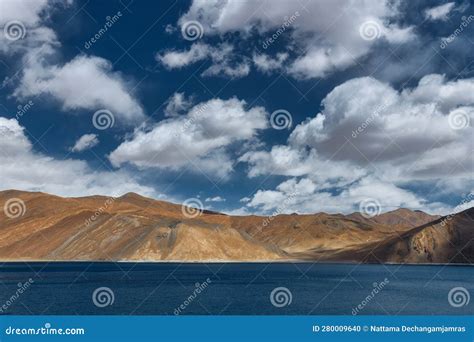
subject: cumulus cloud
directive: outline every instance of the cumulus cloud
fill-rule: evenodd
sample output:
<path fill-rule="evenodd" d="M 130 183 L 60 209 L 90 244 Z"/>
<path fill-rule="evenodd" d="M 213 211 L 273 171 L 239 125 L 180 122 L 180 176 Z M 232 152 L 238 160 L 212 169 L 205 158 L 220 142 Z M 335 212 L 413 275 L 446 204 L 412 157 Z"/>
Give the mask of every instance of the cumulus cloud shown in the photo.
<path fill-rule="evenodd" d="M 113 70 L 112 65 L 108 60 L 93 56 L 80 55 L 65 63 L 57 63 L 61 59 L 60 44 L 54 31 L 48 27 L 48 19 L 54 9 L 71 3 L 53 0 L 42 0 L 34 1 L 20 0 L 16 1 L 2 0 L 0 4 L 0 24 L 4 29 L 0 38 L 0 52 L 11 54 L 16 53 L 21 56 L 21 72 L 18 77 L 11 80 L 7 79 L 5 83 L 16 87 L 13 94 L 19 98 L 38 96 L 52 96 L 62 107 L 66 111 L 81 109 L 95 111 L 101 109 L 111 110 L 121 121 L 129 123 L 144 118 L 143 109 L 131 92 L 132 87 L 121 74 Z"/>
<path fill-rule="evenodd" d="M 449 208 L 440 203 L 430 203 L 411 192 L 400 188 L 391 183 L 370 177 L 362 179 L 336 194 L 332 192 L 318 189 L 317 184 L 308 178 L 303 178 L 299 180 L 292 178 L 282 183 L 274 190 L 258 190 L 247 204 L 247 208 L 253 211 L 271 213 L 277 210 L 281 213 L 289 214 L 294 212 L 301 213 L 327 212 L 332 213 L 342 213 L 346 214 L 358 211 L 361 202 L 369 200 L 379 205 L 382 212 L 390 211 L 402 207 L 425 210 L 432 213 L 448 213 Z"/>
<path fill-rule="evenodd" d="M 245 39 L 257 31 L 266 46 L 279 39 L 291 39 L 290 49 L 296 47 L 306 52 L 290 62 L 287 71 L 298 78 L 308 78 L 323 77 L 336 70 L 341 70 L 356 63 L 358 59 L 368 54 L 377 37 L 392 43 L 402 43 L 414 38 L 412 27 L 401 27 L 395 24 L 399 13 L 396 5 L 387 0 L 382 1 L 374 0 L 350 3 L 344 0 L 328 1 L 311 1 L 303 5 L 296 1 L 281 1 L 271 2 L 262 0 L 239 2 L 212 0 L 214 1 L 203 1 L 195 0 L 187 12 L 178 21 L 181 26 L 192 20 L 200 21 L 207 35 L 223 35 L 233 32 L 240 32 Z"/>
<path fill-rule="evenodd" d="M 64 111 L 83 109 L 94 111 L 101 109 L 109 110 L 124 122 L 132 122 L 144 117 L 143 110 L 140 105 L 130 93 L 131 88 L 120 74 L 112 71 L 112 64 L 108 61 L 99 57 L 81 55 L 62 65 L 49 64 L 46 60 L 29 60 L 23 71 L 23 75 L 19 87 L 15 90 L 14 95 L 20 97 L 26 97 L 44 95 L 51 96 L 61 103 Z"/>
<path fill-rule="evenodd" d="M 455 2 L 452 2 L 430 8 L 426 10 L 425 11 L 425 18 L 429 20 L 435 21 L 437 20 L 446 21 L 448 18 L 449 13 L 451 12 L 455 5 Z"/>
<path fill-rule="evenodd" d="M 250 70 L 250 67 L 246 61 L 235 61 L 233 57 L 234 49 L 232 45 L 225 43 L 214 46 L 202 43 L 195 43 L 187 50 L 182 51 L 168 50 L 161 53 L 157 53 L 155 57 L 157 61 L 161 63 L 168 69 L 179 69 L 209 58 L 213 64 L 210 67 L 203 71 L 202 76 L 216 76 L 223 75 L 237 78 L 247 76 Z"/>
<path fill-rule="evenodd" d="M 474 147 L 473 135 L 474 107 L 474 79 L 448 81 L 441 75 L 427 75 L 421 79 L 416 87 L 397 91 L 389 85 L 369 77 L 352 79 L 335 88 L 322 100 L 323 110 L 315 116 L 296 126 L 288 139 L 288 144 L 274 146 L 268 151 L 264 150 L 252 151 L 243 155 L 240 160 L 249 164 L 249 177 L 271 174 L 307 178 L 318 186 L 316 202 L 321 198 L 328 203 L 347 199 L 354 200 L 355 186 L 359 187 L 363 184 L 374 184 L 375 192 L 365 194 L 384 198 L 387 193 L 397 194 L 385 207 L 404 206 L 435 208 L 427 199 L 417 197 L 408 189 L 425 184 L 438 187 L 442 191 L 473 187 L 471 154 Z M 282 197 L 281 193 L 277 191 L 266 195 Z M 258 205 L 254 197 L 249 205 Z M 334 189 L 339 195 L 333 196 Z"/>
<path fill-rule="evenodd" d="M 75 144 L 71 149 L 72 152 L 80 152 L 91 148 L 95 146 L 99 143 L 99 140 L 96 134 L 85 134 L 78 139 Z"/>
<path fill-rule="evenodd" d="M 154 189 L 142 184 L 125 171 L 93 171 L 85 161 L 74 159 L 66 159 L 58 160 L 43 154 L 34 151 L 32 144 L 24 133 L 24 128 L 14 119 L 7 119 L 0 116 L 0 162 L 2 166 L 0 170 L 1 185 L 0 189 L 16 189 L 30 191 L 41 191 L 64 196 L 82 196 L 100 194 L 114 196 L 118 196 L 131 191 L 138 192 L 144 195 L 159 197 Z"/>
<path fill-rule="evenodd" d="M 0 53 L 4 53 L 11 54 L 20 52 L 24 53 L 29 49 L 40 46 L 44 44 L 48 45 L 57 43 L 54 31 L 44 26 L 43 21 L 51 10 L 59 5 L 58 1 L 44 0 L 33 1 L 23 0 L 12 1 L 6 0 L 0 0 L 0 27 L 2 27 L 2 33 L 0 36 Z"/>
<path fill-rule="evenodd" d="M 149 131 L 140 130 L 135 132 L 131 139 L 123 143 L 114 151 L 110 154 L 109 159 L 114 165 L 119 166 L 125 163 L 130 163 L 140 168 L 158 168 L 175 170 L 187 167 L 223 177 L 227 176 L 232 170 L 232 162 L 226 148 L 236 142 L 244 142 L 254 138 L 258 131 L 267 127 L 267 112 L 261 107 L 246 108 L 246 102 L 236 98 L 232 98 L 227 100 L 213 99 L 192 107 L 186 115 L 170 118 L 160 122 Z"/>

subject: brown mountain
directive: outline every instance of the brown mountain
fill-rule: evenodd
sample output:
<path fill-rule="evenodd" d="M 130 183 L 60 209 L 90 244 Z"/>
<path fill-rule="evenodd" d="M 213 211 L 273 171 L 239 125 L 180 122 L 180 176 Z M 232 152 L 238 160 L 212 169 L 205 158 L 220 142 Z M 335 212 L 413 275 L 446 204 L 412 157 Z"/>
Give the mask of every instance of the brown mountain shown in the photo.
<path fill-rule="evenodd" d="M 473 209 L 448 217 L 442 218 L 417 211 L 400 209 L 368 219 L 357 213 L 348 215 L 319 213 L 312 215 L 279 215 L 270 217 L 250 216 L 230 216 L 210 211 L 190 212 L 191 216 L 183 214 L 181 205 L 151 199 L 132 193 L 116 198 L 97 196 L 77 198 L 64 198 L 48 194 L 10 190 L 0 192 L 0 203 L 4 209 L 0 214 L 0 260 L 122 260 L 165 261 L 235 261 L 304 260 L 380 262 L 438 262 L 442 263 L 455 262 L 472 263 L 474 254 L 473 245 Z"/>

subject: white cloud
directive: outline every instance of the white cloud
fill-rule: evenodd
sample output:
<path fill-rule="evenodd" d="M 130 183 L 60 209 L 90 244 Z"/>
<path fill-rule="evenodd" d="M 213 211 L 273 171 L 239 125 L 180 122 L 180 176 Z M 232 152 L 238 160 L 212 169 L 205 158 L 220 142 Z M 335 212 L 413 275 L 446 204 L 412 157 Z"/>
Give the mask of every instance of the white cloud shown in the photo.
<path fill-rule="evenodd" d="M 186 51 L 167 51 L 161 54 L 159 53 L 155 55 L 156 60 L 160 62 L 169 69 L 182 68 L 194 63 L 205 59 L 212 55 L 216 51 L 212 47 L 206 44 L 199 43 L 195 43 Z"/>
<path fill-rule="evenodd" d="M 144 117 L 143 108 L 130 93 L 131 88 L 120 74 L 112 71 L 112 64 L 108 61 L 99 57 L 79 55 L 64 65 L 52 65 L 41 59 L 30 60 L 24 69 L 20 86 L 15 90 L 14 95 L 20 97 L 26 97 L 44 95 L 50 95 L 60 102 L 64 111 L 82 109 L 86 109 L 92 112 L 101 109 L 107 109 L 124 122 L 132 122 Z"/>
<path fill-rule="evenodd" d="M 438 20 L 445 21 L 448 19 L 448 15 L 454 7 L 455 6 L 455 2 L 452 2 L 430 8 L 426 10 L 425 11 L 425 18 L 429 20 L 435 21 Z"/>
<path fill-rule="evenodd" d="M 252 32 L 257 32 L 263 41 L 283 39 L 290 39 L 293 43 L 288 45 L 288 49 L 298 48 L 306 53 L 289 63 L 288 72 L 299 78 L 307 78 L 322 77 L 335 70 L 340 70 L 356 63 L 358 59 L 368 54 L 376 39 L 364 39 L 360 33 L 361 26 L 368 22 L 376 23 L 377 36 L 393 43 L 401 43 L 412 39 L 414 35 L 411 27 L 404 28 L 397 26 L 396 21 L 399 14 L 396 4 L 388 0 L 373 0 L 350 3 L 344 0 L 328 1 L 309 1 L 303 5 L 297 1 L 279 1 L 276 5 L 268 1 L 260 0 L 240 2 L 214 0 L 210 1 L 194 0 L 188 11 L 179 20 L 178 24 L 182 26 L 187 22 L 193 20 L 199 21 L 202 25 L 206 36 L 218 35 L 222 36 L 230 32 L 240 32 L 243 38 L 250 36 Z"/>
<path fill-rule="evenodd" d="M 186 98 L 185 94 L 183 93 L 176 92 L 169 98 L 166 104 L 167 104 L 165 110 L 164 109 L 165 116 L 170 117 L 172 117 L 177 116 L 181 114 L 192 106 L 192 101 L 190 98 Z"/>
<path fill-rule="evenodd" d="M 114 196 L 118 196 L 131 191 L 148 196 L 160 197 L 153 188 L 141 184 L 129 174 L 123 170 L 111 172 L 107 171 L 93 171 L 85 161 L 74 159 L 66 159 L 58 160 L 34 151 L 33 146 L 24 133 L 24 128 L 14 119 L 7 119 L 0 116 L 0 165 L 0 176 L 1 180 L 0 189 L 14 189 L 30 191 L 40 191 L 65 196 L 82 196 L 100 194 Z"/>
<path fill-rule="evenodd" d="M 112 163 L 117 166 L 128 162 L 140 168 L 146 168 L 150 167 L 176 170 L 186 166 L 223 177 L 227 176 L 232 170 L 232 162 L 226 148 L 236 142 L 243 142 L 253 139 L 258 131 L 267 127 L 267 114 L 262 107 L 255 107 L 246 109 L 246 102 L 234 98 L 227 100 L 213 99 L 195 106 L 185 115 L 168 119 L 160 122 L 150 131 L 137 130 L 131 139 L 121 144 L 109 157 Z"/>
<path fill-rule="evenodd" d="M 214 196 L 216 197 L 209 197 L 205 199 L 205 202 L 225 202 L 226 200 L 226 199 L 219 196 Z"/>
<path fill-rule="evenodd" d="M 274 190 L 258 190 L 247 204 L 248 208 L 269 214 L 276 211 L 288 214 L 295 212 L 302 213 L 313 213 L 318 212 L 341 213 L 347 214 L 352 212 L 359 211 L 359 206 L 362 201 L 369 200 L 379 204 L 382 212 L 390 211 L 402 207 L 406 207 L 414 209 L 423 209 L 429 212 L 440 212 L 447 213 L 448 209 L 440 203 L 428 203 L 423 199 L 411 192 L 400 188 L 390 183 L 371 177 L 367 177 L 351 185 L 337 194 L 319 189 L 316 183 L 307 178 L 303 178 L 299 180 L 292 178 L 282 183 Z"/>
<path fill-rule="evenodd" d="M 16 1 L 0 0 L 0 24 L 6 31 L 12 21 L 16 23 L 16 28 L 12 28 L 10 37 L 5 31 L 0 36 L 0 52 L 11 54 L 17 53 L 20 57 L 21 65 L 19 77 L 20 83 L 15 85 L 14 96 L 19 98 L 35 96 L 50 96 L 59 102 L 65 111 L 81 109 L 89 110 L 93 113 L 100 109 L 106 109 L 112 111 L 117 118 L 129 123 L 145 117 L 141 106 L 131 93 L 132 87 L 120 73 L 113 71 L 111 62 L 100 57 L 80 55 L 63 64 L 56 62 L 61 59 L 60 44 L 54 31 L 47 25 L 52 12 L 55 8 L 69 6 L 72 1 L 64 2 L 53 0 L 40 0 L 36 1 L 20 0 Z M 15 84 L 17 78 L 11 79 L 7 78 L 4 84 Z M 12 39 L 11 35 L 23 37 L 22 39 Z"/>
<path fill-rule="evenodd" d="M 283 64 L 287 59 L 289 55 L 286 53 L 279 53 L 273 58 L 266 54 L 253 54 L 253 61 L 257 69 L 264 73 L 269 73 L 273 72 L 282 68 Z"/>
<path fill-rule="evenodd" d="M 210 67 L 203 71 L 202 76 L 214 76 L 225 75 L 225 76 L 238 78 L 248 75 L 250 68 L 247 62 L 233 60 L 234 53 L 234 49 L 231 45 L 224 43 L 216 46 L 200 43 L 194 43 L 188 50 L 180 51 L 169 50 L 162 53 L 158 53 L 155 57 L 157 61 L 161 62 L 167 69 L 179 69 L 209 58 L 213 62 Z"/>
<path fill-rule="evenodd" d="M 250 165 L 248 173 L 251 177 L 271 174 L 295 177 L 304 177 L 317 184 L 316 198 L 306 199 L 319 205 L 339 203 L 343 206 L 363 189 L 367 195 L 393 194 L 393 201 L 387 201 L 386 207 L 401 206 L 423 207 L 432 210 L 446 210 L 447 206 L 430 202 L 425 198 L 415 196 L 413 190 L 406 189 L 428 184 L 438 192 L 446 192 L 473 187 L 471 154 L 473 149 L 474 95 L 474 78 L 447 82 L 442 75 L 428 75 L 420 80 L 418 86 L 398 92 L 390 86 L 372 78 L 360 78 L 347 81 L 330 92 L 322 102 L 323 110 L 314 117 L 307 120 L 295 127 L 288 140 L 288 144 L 273 146 L 270 151 L 263 150 L 247 152 L 239 160 Z M 457 115 L 457 124 L 463 124 L 463 129 L 453 129 L 453 117 Z M 254 197 L 250 205 L 258 205 L 261 200 Z M 281 192 L 267 194 L 281 198 Z M 268 210 L 271 201 L 262 201 Z M 376 191 L 368 193 L 371 185 Z M 335 189 L 339 196 L 332 194 Z"/>
<path fill-rule="evenodd" d="M 0 0 L 0 26 L 2 29 L 0 36 L 0 52 L 10 54 L 19 52 L 24 53 L 30 49 L 35 47 L 39 47 L 45 44 L 51 45 L 56 43 L 56 35 L 52 30 L 44 26 L 42 22 L 48 15 L 55 6 L 60 4 L 60 2 L 44 0 L 31 1 L 25 0 Z M 6 31 L 11 33 L 4 33 Z"/>
<path fill-rule="evenodd" d="M 91 148 L 95 146 L 99 143 L 99 140 L 96 134 L 85 134 L 78 139 L 75 144 L 71 149 L 72 152 L 80 152 Z"/>

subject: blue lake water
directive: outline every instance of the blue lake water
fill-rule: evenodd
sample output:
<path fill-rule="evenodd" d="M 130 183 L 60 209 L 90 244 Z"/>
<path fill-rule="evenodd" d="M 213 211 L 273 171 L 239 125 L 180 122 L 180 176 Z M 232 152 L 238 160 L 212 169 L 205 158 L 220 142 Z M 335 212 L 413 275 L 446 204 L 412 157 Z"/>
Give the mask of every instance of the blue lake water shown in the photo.
<path fill-rule="evenodd" d="M 0 266 L 0 314 L 71 315 L 78 314 L 189 315 L 193 314 L 206 315 L 350 315 L 355 313 L 362 315 L 474 315 L 474 304 L 468 296 L 474 296 L 474 266 L 421 266 L 292 263 L 230 263 L 218 264 L 144 263 L 81 263 L 5 263 Z M 453 288 L 463 288 L 462 292 L 451 304 L 448 299 L 449 293 Z"/>

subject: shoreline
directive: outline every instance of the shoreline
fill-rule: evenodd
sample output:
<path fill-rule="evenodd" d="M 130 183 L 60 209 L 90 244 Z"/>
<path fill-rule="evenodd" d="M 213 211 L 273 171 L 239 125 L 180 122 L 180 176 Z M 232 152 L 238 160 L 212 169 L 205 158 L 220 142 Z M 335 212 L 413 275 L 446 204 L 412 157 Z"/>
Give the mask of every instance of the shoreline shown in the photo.
<path fill-rule="evenodd" d="M 74 264 L 85 263 L 108 264 L 120 263 L 121 264 L 204 264 L 296 264 L 294 263 L 303 264 L 339 265 L 379 265 L 402 266 L 474 266 L 474 264 L 464 263 L 397 263 L 393 262 L 381 263 L 354 262 L 346 261 L 318 261 L 296 260 L 286 259 L 288 260 L 258 260 L 254 261 L 242 260 L 210 260 L 206 261 L 178 260 L 160 260 L 156 261 L 144 260 L 119 260 L 115 261 L 111 260 L 0 260 L 0 270 L 4 264 L 11 264 L 34 263 L 38 264 L 43 263 L 51 264 L 68 263 Z"/>

